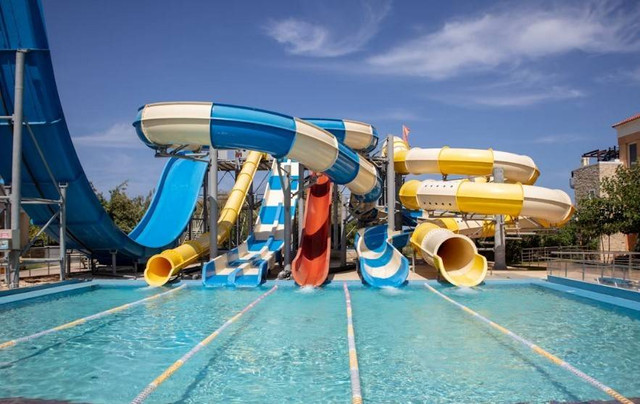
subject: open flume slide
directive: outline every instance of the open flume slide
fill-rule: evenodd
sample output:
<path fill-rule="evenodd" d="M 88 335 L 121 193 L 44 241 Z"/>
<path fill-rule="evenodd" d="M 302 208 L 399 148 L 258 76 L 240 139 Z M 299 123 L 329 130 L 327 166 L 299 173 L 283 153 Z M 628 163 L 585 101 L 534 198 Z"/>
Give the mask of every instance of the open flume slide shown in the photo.
<path fill-rule="evenodd" d="M 278 166 L 278 162 L 274 160 L 267 184 L 262 204 L 254 227 L 254 231 L 244 243 L 225 254 L 218 256 L 204 265 L 203 270 L 203 285 L 210 287 L 230 286 L 245 287 L 257 287 L 265 280 L 268 271 L 280 257 L 284 244 L 284 227 L 285 215 L 289 214 L 292 220 L 296 211 L 297 195 L 292 197 L 290 212 L 285 212 L 284 205 L 284 193 L 282 187 L 282 180 Z M 282 169 L 289 172 L 291 183 L 291 192 L 294 193 L 298 191 L 300 185 L 299 172 L 299 163 L 287 160 L 280 163 Z"/>
<path fill-rule="evenodd" d="M 105 262 L 111 262 L 111 253 L 116 251 L 119 262 L 144 259 L 173 245 L 187 226 L 194 209 L 207 164 L 181 159 L 169 159 L 165 165 L 149 208 L 138 226 L 128 235 L 119 229 L 102 207 L 81 165 L 72 142 L 59 98 L 52 65 L 41 5 L 35 0 L 2 0 L 0 4 L 0 87 L 1 91 L 0 116 L 13 115 L 16 50 L 26 50 L 24 80 L 24 121 L 29 125 L 23 129 L 22 172 L 22 198 L 59 199 L 56 184 L 67 184 L 67 247 L 81 250 Z M 11 161 L 13 124 L 7 120 L 0 120 L 0 174 L 8 185 L 12 177 Z M 58 211 L 56 206 L 24 203 L 23 207 L 35 225 L 42 226 Z M 58 239 L 60 227 L 55 223 L 46 230 L 50 237 Z M 51 179 L 40 156 L 41 150 L 55 178 Z M 30 130 L 37 141 L 37 146 L 32 139 Z"/>
<path fill-rule="evenodd" d="M 301 286 L 320 286 L 326 281 L 329 271 L 331 251 L 331 216 L 332 194 L 332 183 L 326 175 L 320 175 L 316 183 L 308 191 L 304 213 L 304 227 L 299 249 L 295 258 L 292 263 L 292 275 L 297 284 Z"/>
<path fill-rule="evenodd" d="M 210 245 L 209 233 L 208 232 L 193 240 L 189 240 L 176 248 L 167 250 L 153 256 L 148 260 L 144 275 L 145 281 L 152 286 L 159 286 L 163 285 L 185 268 L 194 263 L 203 255 L 208 254 Z M 234 185 L 229 193 L 226 203 L 220 213 L 218 221 L 217 243 L 221 244 L 228 239 L 230 232 L 238 217 L 256 173 L 263 153 L 252 151 L 249 152 L 241 170 L 238 174 Z"/>
<path fill-rule="evenodd" d="M 368 284 L 375 287 L 399 287 L 405 282 L 409 273 L 409 264 L 408 260 L 399 250 L 406 245 L 410 234 L 398 231 L 388 234 L 388 226 L 384 224 L 358 230 L 356 237 L 356 249 L 358 256 L 359 269 L 363 280 Z"/>

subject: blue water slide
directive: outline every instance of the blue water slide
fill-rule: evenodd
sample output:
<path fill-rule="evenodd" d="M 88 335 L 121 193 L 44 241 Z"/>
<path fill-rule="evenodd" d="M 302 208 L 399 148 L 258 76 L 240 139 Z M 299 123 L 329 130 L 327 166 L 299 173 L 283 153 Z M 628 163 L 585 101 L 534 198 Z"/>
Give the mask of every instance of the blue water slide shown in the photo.
<path fill-rule="evenodd" d="M 279 113 L 255 108 L 225 104 L 198 102 L 162 102 L 144 105 L 138 112 L 134 125 L 140 138 L 148 146 L 156 149 L 174 145 L 195 144 L 212 146 L 219 149 L 246 149 L 260 151 L 270 154 L 276 158 L 288 158 L 298 161 L 311 170 L 324 173 L 335 183 L 347 185 L 354 197 L 366 203 L 376 202 L 382 190 L 382 185 L 375 166 L 337 138 L 333 133 L 309 122 Z M 370 125 L 352 121 L 342 121 L 356 129 L 347 131 L 347 135 L 357 144 L 363 139 L 367 139 L 366 147 L 375 142 L 375 129 Z"/>
<path fill-rule="evenodd" d="M 400 251 L 408 242 L 410 233 L 404 232 L 396 232 L 389 234 L 387 229 L 387 225 L 378 225 L 359 230 L 357 234 L 355 243 L 358 256 L 358 262 L 362 278 L 365 283 L 371 286 L 378 287 L 398 287 L 404 284 L 409 274 L 409 266 L 408 259 L 402 255 Z"/>
<path fill-rule="evenodd" d="M 170 159 L 164 168 L 149 208 L 138 226 L 128 236 L 117 227 L 102 207 L 87 178 L 73 146 L 57 91 L 45 28 L 41 3 L 35 0 L 1 0 L 0 8 L 0 115 L 7 116 L 13 114 L 16 49 L 26 49 L 24 92 L 24 120 L 29 126 L 52 171 L 55 182 L 51 178 L 25 125 L 23 132 L 22 178 L 22 197 L 58 199 L 56 183 L 67 183 L 67 225 L 68 247 L 91 252 L 97 259 L 110 259 L 110 251 L 117 251 L 119 260 L 144 259 L 174 244 L 187 225 L 196 203 L 199 191 L 206 169 L 205 163 L 181 159 Z M 0 124 L 0 174 L 8 184 L 11 180 L 12 123 L 4 119 Z M 44 225 L 58 209 L 47 205 L 23 205 L 35 225 Z M 56 224 L 47 230 L 50 237 L 57 238 L 59 230 Z"/>

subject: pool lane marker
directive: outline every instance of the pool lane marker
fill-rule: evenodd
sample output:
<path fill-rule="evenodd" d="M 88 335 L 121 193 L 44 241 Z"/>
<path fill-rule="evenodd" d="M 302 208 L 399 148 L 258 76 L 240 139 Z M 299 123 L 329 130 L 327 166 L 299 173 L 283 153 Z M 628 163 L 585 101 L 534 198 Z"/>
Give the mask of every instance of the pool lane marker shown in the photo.
<path fill-rule="evenodd" d="M 32 340 L 42 336 L 46 335 L 67 329 L 83 324 L 89 321 L 104 317 L 133 307 L 144 303 L 178 291 L 187 286 L 184 284 L 176 288 L 160 293 L 129 303 L 85 317 L 69 322 L 59 326 L 26 336 L 11 340 L 0 344 L 0 350 L 14 346 L 20 343 Z"/>
<path fill-rule="evenodd" d="M 505 328 L 443 294 L 431 286 L 426 283 L 424 285 L 431 291 L 464 311 L 503 333 L 508 336 L 528 347 L 536 353 L 546 358 L 555 364 L 567 370 L 598 389 L 602 391 L 616 400 L 621 403 L 630 404 L 634 404 L 633 402 L 616 391 L 583 372 L 561 359 L 522 337 L 510 331 Z"/>
<path fill-rule="evenodd" d="M 363 402 L 361 390 L 360 379 L 356 348 L 352 314 L 351 298 L 347 284 L 344 281 L 343 286 L 345 295 L 347 318 L 347 332 L 349 352 L 350 376 L 351 381 L 352 399 L 352 404 L 360 404 Z"/>
<path fill-rule="evenodd" d="M 265 298 L 277 290 L 278 286 L 276 285 L 269 290 L 228 320 L 220 327 L 200 342 L 193 348 L 170 366 L 160 375 L 149 384 L 131 401 L 131 404 L 139 404 L 146 400 L 151 393 L 155 391 L 158 387 L 180 368 L 192 357 L 203 348 L 205 347 L 221 334 L 225 329 L 237 320 L 243 315 L 258 304 Z"/>

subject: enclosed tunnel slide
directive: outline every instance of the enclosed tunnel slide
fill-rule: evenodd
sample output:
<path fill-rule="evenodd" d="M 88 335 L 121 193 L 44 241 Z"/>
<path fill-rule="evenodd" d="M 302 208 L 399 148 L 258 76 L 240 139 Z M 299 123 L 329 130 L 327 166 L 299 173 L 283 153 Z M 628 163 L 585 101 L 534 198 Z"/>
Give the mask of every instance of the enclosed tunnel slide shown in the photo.
<path fill-rule="evenodd" d="M 13 115 L 16 50 L 27 50 L 24 80 L 24 121 L 29 125 L 23 129 L 22 178 L 22 198 L 59 199 L 55 184 L 67 184 L 67 247 L 82 250 L 103 261 L 111 262 L 111 253 L 115 251 L 120 262 L 144 259 L 174 244 L 187 225 L 195 206 L 207 164 L 181 159 L 169 159 L 163 170 L 150 207 L 137 227 L 128 235 L 119 229 L 104 210 L 83 170 L 73 145 L 57 91 L 41 6 L 36 0 L 8 0 L 0 2 L 0 93 L 0 116 Z M 8 184 L 11 180 L 12 122 L 0 119 L 0 174 Z M 36 225 L 42 226 L 56 213 L 57 207 L 40 204 L 26 204 L 22 206 Z M 57 239 L 59 235 L 57 223 L 48 228 L 48 236 Z M 51 179 L 41 158 L 37 145 L 43 153 L 54 178 Z M 37 147 L 31 136 L 29 130 L 33 132 Z"/>
<path fill-rule="evenodd" d="M 331 222 L 332 184 L 328 177 L 320 174 L 316 183 L 308 191 L 304 213 L 304 226 L 299 249 L 295 258 L 292 263 L 292 275 L 297 284 L 301 286 L 320 286 L 326 281 L 329 271 L 331 251 Z"/>
<path fill-rule="evenodd" d="M 417 180 L 408 181 L 400 189 L 400 199 L 404 207 L 410 210 L 444 211 L 486 215 L 508 215 L 513 218 L 534 219 L 545 226 L 561 226 L 569 220 L 574 210 L 569 197 L 565 192 L 520 183 L 532 184 L 539 175 L 538 169 L 529 157 L 509 153 L 468 149 L 408 149 L 406 144 L 394 141 L 394 166 L 402 172 L 410 172 L 414 174 L 449 174 L 490 176 L 494 167 L 503 167 L 505 180 L 514 183 L 494 183 L 464 179 L 451 181 Z M 452 222 L 444 220 L 426 220 L 417 226 L 411 238 L 411 245 L 422 253 L 423 258 L 437 269 L 451 284 L 463 286 L 475 286 L 485 278 L 487 267 L 486 260 L 478 254 L 474 243 L 459 230 L 474 231 L 489 234 L 493 231 L 483 222 L 474 223 L 462 220 Z"/>
<path fill-rule="evenodd" d="M 255 287 L 261 284 L 266 278 L 268 271 L 281 256 L 281 252 L 284 246 L 284 227 L 285 217 L 288 213 L 292 221 L 296 211 L 297 193 L 300 185 L 299 174 L 299 163 L 286 160 L 281 162 L 280 171 L 278 167 L 278 162 L 274 160 L 268 180 L 262 204 L 254 227 L 254 231 L 244 243 L 228 252 L 215 258 L 204 265 L 202 278 L 205 286 L 210 287 L 228 286 L 245 287 Z M 284 194 L 282 185 L 281 170 L 285 170 L 289 173 L 291 184 L 291 191 L 294 195 L 291 200 L 291 209 L 287 213 L 284 208 Z"/>
<path fill-rule="evenodd" d="M 196 262 L 200 257 L 209 253 L 210 241 L 210 233 L 205 233 L 194 240 L 189 240 L 174 249 L 169 249 L 153 256 L 148 260 L 144 275 L 146 282 L 152 286 L 162 286 L 173 277 L 178 275 L 181 270 Z M 248 191 L 257 171 L 263 153 L 252 151 L 249 152 L 241 170 L 237 175 L 235 184 L 230 191 L 225 205 L 220 213 L 217 224 L 217 243 L 222 244 L 227 240 L 233 226 L 237 220 L 247 195 Z"/>

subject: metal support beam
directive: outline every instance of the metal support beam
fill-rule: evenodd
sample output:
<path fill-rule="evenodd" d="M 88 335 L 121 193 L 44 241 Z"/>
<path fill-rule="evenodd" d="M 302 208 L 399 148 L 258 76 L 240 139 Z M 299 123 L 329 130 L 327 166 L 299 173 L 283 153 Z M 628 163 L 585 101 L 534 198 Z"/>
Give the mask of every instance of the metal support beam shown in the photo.
<path fill-rule="evenodd" d="M 20 227 L 22 171 L 21 173 L 22 155 L 23 102 L 24 86 L 24 71 L 26 50 L 17 50 L 16 55 L 15 81 L 13 124 L 12 167 L 12 183 L 10 199 L 11 209 L 12 250 L 9 255 L 9 271 L 11 274 L 9 285 L 10 288 L 19 288 L 20 254 Z"/>
<path fill-rule="evenodd" d="M 506 249 L 504 215 L 496 215 L 496 220 L 494 242 L 494 264 L 493 269 L 500 270 L 507 269 L 506 262 Z M 494 183 L 504 183 L 504 173 L 503 168 L 499 167 L 493 169 Z"/>
<path fill-rule="evenodd" d="M 387 209 L 388 231 L 390 233 L 395 231 L 395 215 L 396 211 L 395 207 L 396 195 L 395 179 L 394 160 L 393 137 L 394 136 L 390 135 L 387 138 L 387 171 L 386 175 L 387 185 L 386 189 L 387 191 L 387 199 L 386 197 Z"/>
<path fill-rule="evenodd" d="M 66 241 L 66 217 L 67 215 L 66 208 L 67 184 L 61 184 L 59 188 L 60 189 L 61 199 L 59 209 L 59 218 L 60 222 L 59 237 L 59 246 L 60 268 L 60 279 L 61 281 L 65 279 L 65 269 L 67 266 Z"/>
<path fill-rule="evenodd" d="M 209 193 L 207 197 L 209 205 L 209 231 L 210 253 L 210 260 L 212 260 L 218 256 L 218 247 L 217 243 L 218 233 L 217 229 L 218 213 L 218 152 L 216 148 L 211 147 L 209 151 L 210 157 L 208 189 Z"/>

